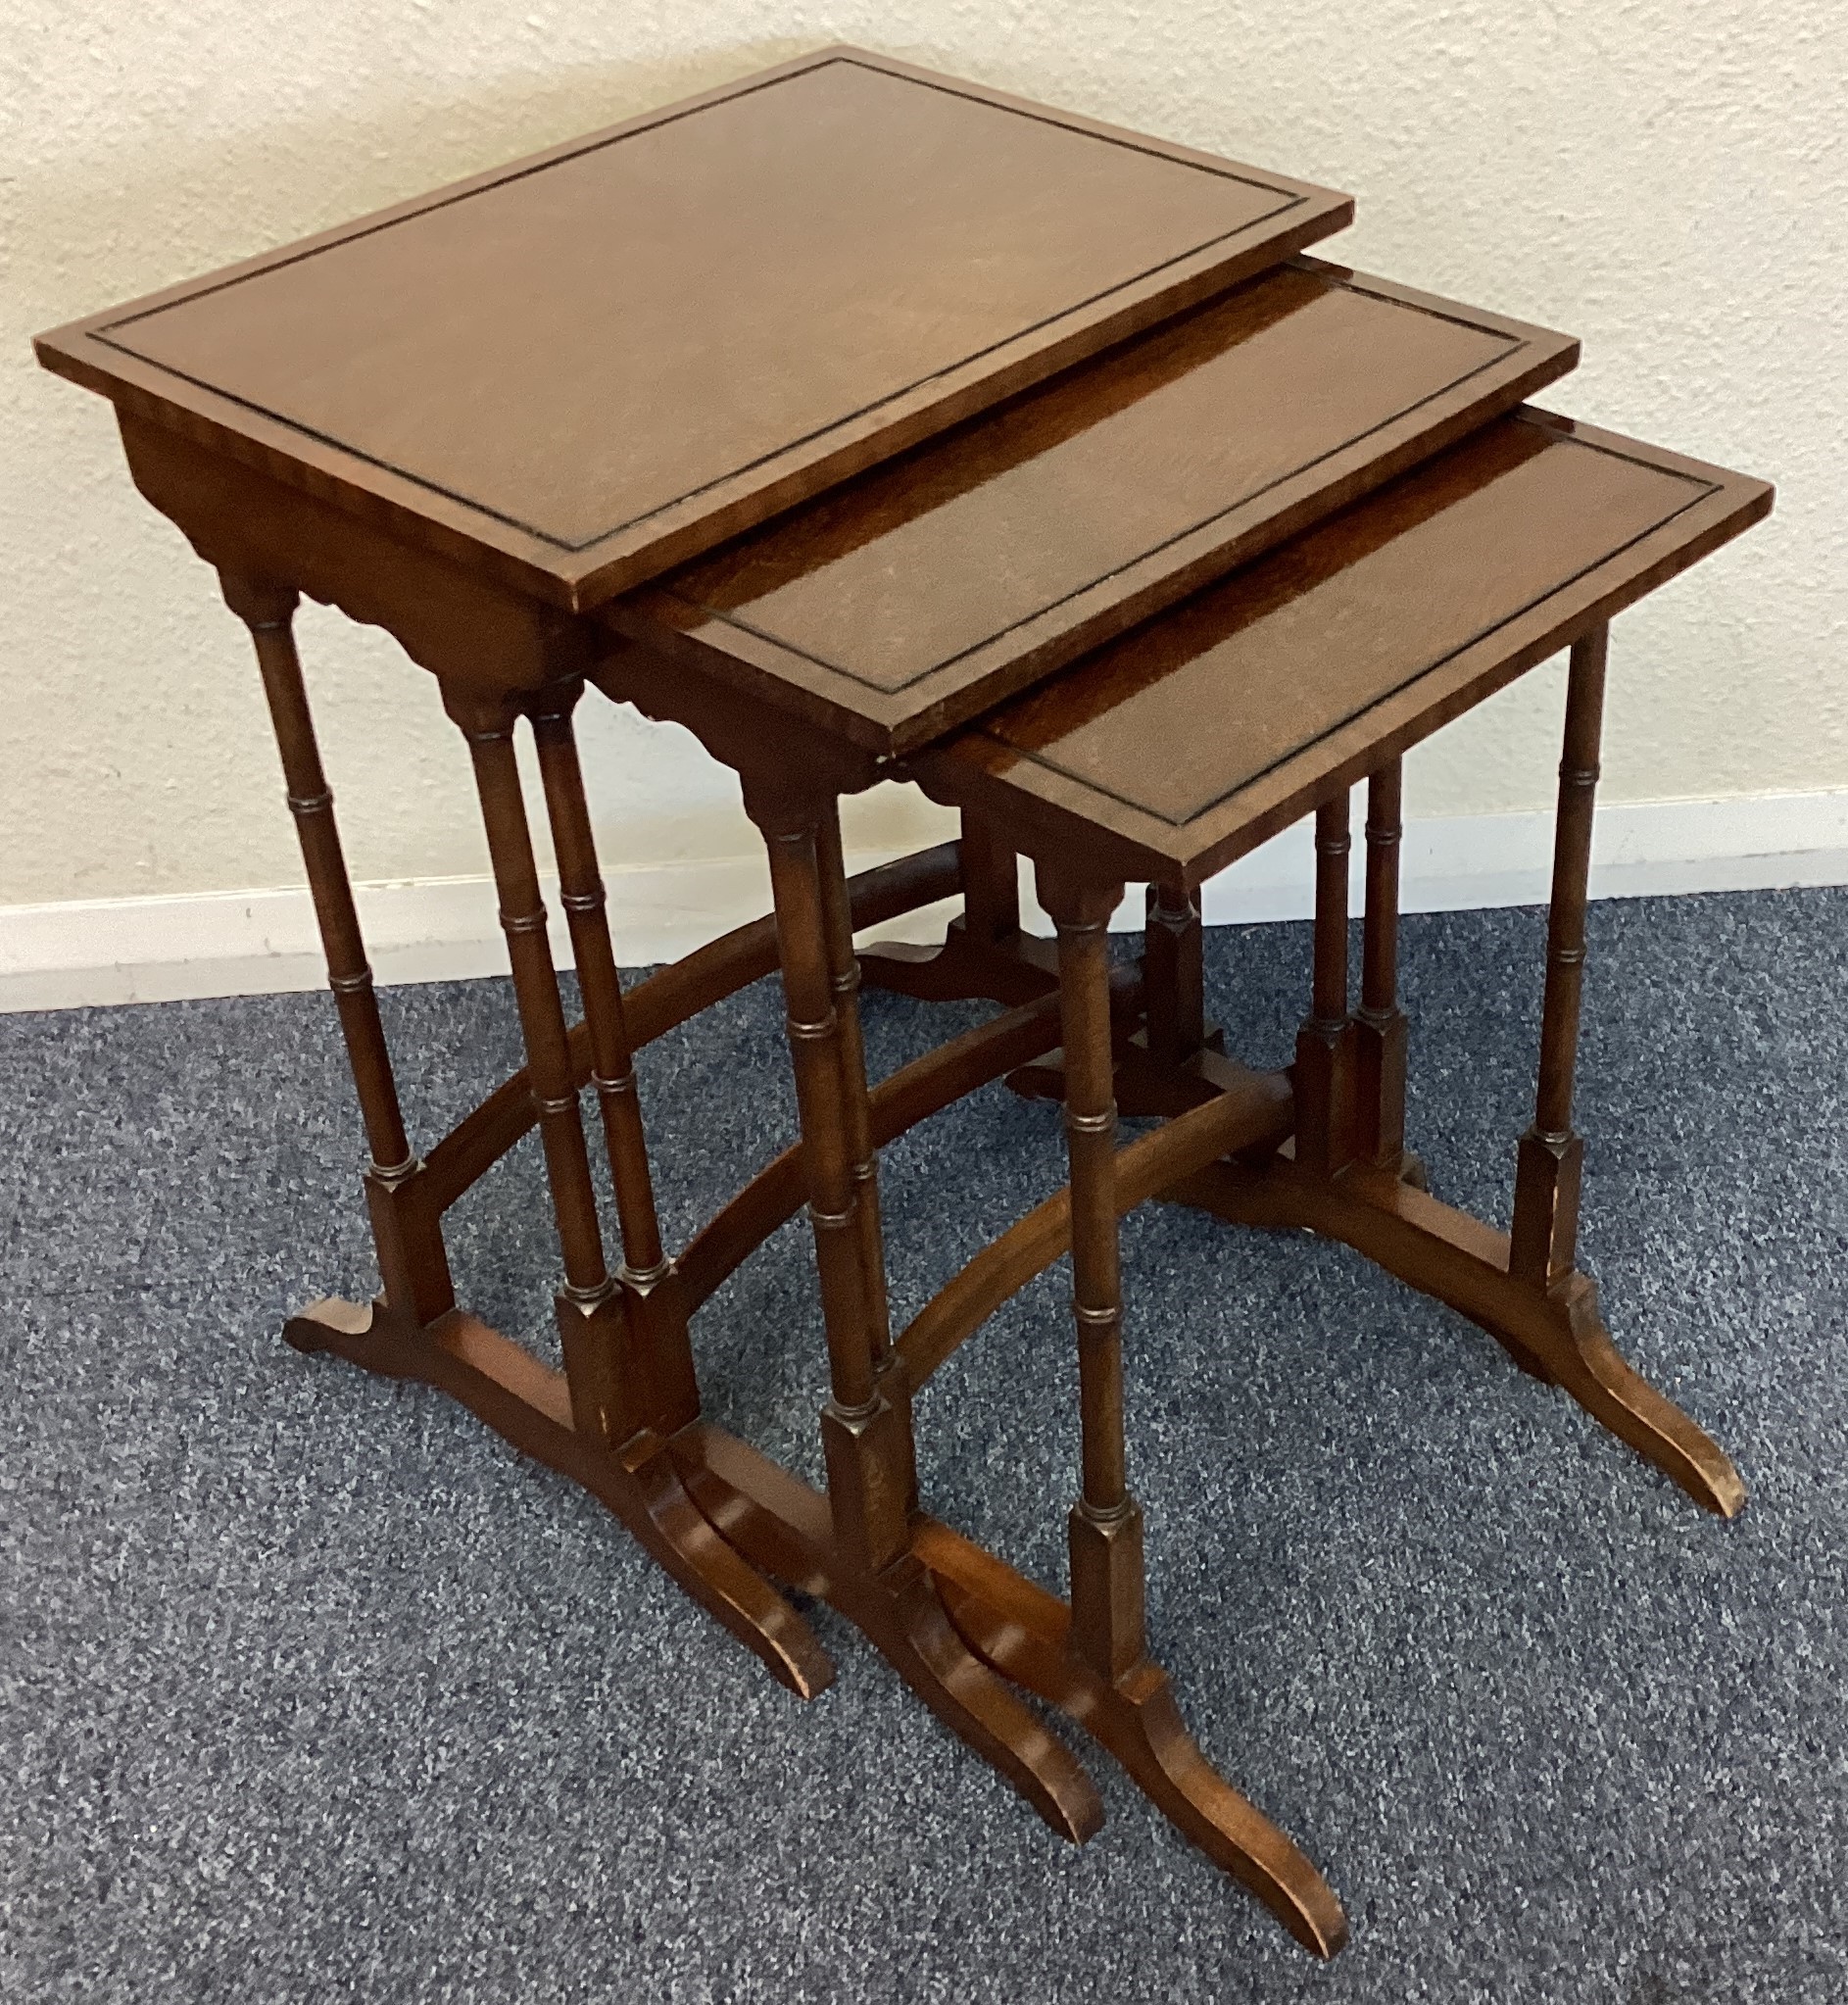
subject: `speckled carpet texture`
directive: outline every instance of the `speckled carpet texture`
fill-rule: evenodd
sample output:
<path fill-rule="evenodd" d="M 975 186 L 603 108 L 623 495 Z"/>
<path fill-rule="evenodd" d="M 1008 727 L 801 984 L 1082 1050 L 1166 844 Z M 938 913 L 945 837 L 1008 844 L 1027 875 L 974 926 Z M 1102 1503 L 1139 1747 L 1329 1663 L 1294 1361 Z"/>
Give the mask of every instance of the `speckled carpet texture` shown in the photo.
<path fill-rule="evenodd" d="M 1 1018 L 0 1321 L 8 1394 L 0 1419 L 0 1996 L 10 2001 L 760 2000 L 1577 2005 L 1837 2005 L 1848 1996 L 1848 892 L 1815 891 L 1594 905 L 1579 1117 L 1589 1139 L 1582 1246 L 1621 1345 L 1737 1458 L 1752 1497 L 1737 1523 L 1714 1520 L 1478 1332 L 1335 1247 L 1147 1206 L 1126 1228 L 1133 1476 L 1148 1514 L 1152 1640 L 1208 1753 L 1323 1866 L 1352 1921 L 1351 1946 L 1324 1969 L 1200 1857 L 1083 1740 L 1109 1821 L 1082 1851 L 1061 1843 L 825 1608 L 813 1617 L 840 1669 L 835 1687 L 803 1707 L 668 1584 L 604 1511 L 436 1394 L 286 1349 L 278 1327 L 307 1297 L 370 1291 L 350 1091 L 325 997 L 269 998 Z M 1414 1023 L 1412 1135 L 1439 1195 L 1506 1222 L 1514 1138 L 1528 1119 L 1544 915 L 1529 909 L 1409 918 L 1404 982 Z M 1062 1517 L 1075 1481 L 1075 1386 L 1058 1269 L 966 1345 L 919 1407 L 925 1495 L 957 1525 L 1062 1587 Z M 647 1051 L 641 1069 L 670 1236 L 681 1241 L 789 1132 L 778 997 L 761 984 Z M 911 1133 L 883 1158 L 895 1315 L 908 1315 L 979 1243 L 1061 1180 L 1056 1114 L 993 1088 Z M 803 1231 L 782 1231 L 703 1313 L 696 1340 L 716 1417 L 812 1472 L 824 1370 Z M 517 1062 L 508 986 L 484 981 L 387 994 L 409 1108 L 428 1139 Z M 451 1215 L 462 1298 L 549 1351 L 552 1232 L 531 1139 Z M 1237 1051 L 1270 1063 L 1285 1055 L 1306 988 L 1306 928 L 1267 926 L 1209 935 L 1210 999 Z M 868 998 L 871 1064 L 881 1073 L 986 1012 Z"/>

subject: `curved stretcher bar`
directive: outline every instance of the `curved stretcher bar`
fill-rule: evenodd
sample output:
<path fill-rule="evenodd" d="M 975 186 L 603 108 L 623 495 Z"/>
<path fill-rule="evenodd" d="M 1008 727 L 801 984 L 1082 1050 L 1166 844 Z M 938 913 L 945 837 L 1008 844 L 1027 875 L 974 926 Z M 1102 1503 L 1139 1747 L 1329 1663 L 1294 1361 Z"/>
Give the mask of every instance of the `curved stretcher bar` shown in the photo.
<path fill-rule="evenodd" d="M 1291 1133 L 1294 1101 L 1285 1073 L 1256 1074 L 1239 1067 L 1232 1083 L 1212 1099 L 1170 1119 L 1116 1151 L 1114 1185 L 1117 1212 L 1122 1217 L 1170 1184 L 1226 1155 L 1256 1147 L 1275 1149 Z M 915 1393 L 1002 1303 L 1070 1248 L 1072 1232 L 1069 1186 L 1031 1210 L 970 1260 L 919 1312 L 894 1344 L 910 1388 Z"/>
<path fill-rule="evenodd" d="M 916 1124 L 997 1079 L 1032 1062 L 1056 1047 L 1060 1034 L 1057 995 L 1050 994 L 973 1028 L 912 1061 L 869 1092 L 872 1145 L 882 1149 Z M 756 1174 L 695 1237 L 677 1262 L 689 1313 L 709 1298 L 745 1258 L 797 1211 L 804 1198 L 800 1144 L 793 1144 Z M 1113 997 L 1126 1012 L 1141 1007 L 1141 982 L 1134 967 L 1117 969 Z"/>
<path fill-rule="evenodd" d="M 906 1065 L 869 1092 L 873 1145 L 883 1147 L 922 1120 L 1007 1072 L 1046 1053 L 1059 1039 L 1058 1003 L 1055 994 L 981 1024 Z M 804 1198 L 801 1144 L 792 1144 L 753 1178 L 695 1237 L 677 1262 L 689 1311 L 706 1300 L 750 1253 L 799 1209 Z"/>
<path fill-rule="evenodd" d="M 639 1049 L 775 969 L 777 954 L 774 919 L 769 914 L 736 929 L 641 981 L 624 998 L 632 1048 Z M 530 1082 L 525 1068 L 515 1072 L 425 1154 L 421 1179 L 428 1201 L 438 1210 L 447 1209 L 535 1124 Z M 877 924 L 957 894 L 961 884 L 959 844 L 953 840 L 855 875 L 849 886 L 855 929 Z M 591 1078 L 592 1058 L 587 1029 L 581 1021 L 569 1031 L 570 1055 L 578 1087 Z"/>

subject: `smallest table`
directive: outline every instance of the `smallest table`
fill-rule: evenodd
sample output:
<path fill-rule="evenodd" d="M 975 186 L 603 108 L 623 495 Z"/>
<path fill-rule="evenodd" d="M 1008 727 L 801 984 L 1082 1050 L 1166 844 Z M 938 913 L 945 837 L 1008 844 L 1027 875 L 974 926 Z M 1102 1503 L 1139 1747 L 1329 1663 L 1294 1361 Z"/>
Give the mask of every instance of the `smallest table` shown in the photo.
<path fill-rule="evenodd" d="M 1180 1179 L 1170 1193 L 1245 1223 L 1304 1225 L 1340 1238 L 1491 1331 L 1523 1366 L 1558 1383 L 1703 1504 L 1729 1516 L 1744 1499 L 1736 1472 L 1704 1434 L 1622 1362 L 1599 1320 L 1593 1284 L 1574 1266 L 1581 1144 L 1570 1125 L 1608 618 L 1767 513 L 1768 484 L 1526 409 L 988 719 L 910 768 L 931 793 L 996 821 L 1039 865 L 1052 914 L 1144 878 L 1180 904 L 1206 878 L 1313 808 L 1318 819 L 1314 991 L 1290 1076 L 1291 1141 Z M 1432 1199 L 1404 1144 L 1405 1022 L 1396 998 L 1396 859 L 1402 753 L 1567 643 L 1572 644 L 1535 1118 L 1520 1144 L 1512 1234 L 1506 1238 Z M 1145 1112 L 1251 1089 L 1210 1047 L 1194 980 L 1156 961 L 1152 980 L 1167 987 L 1168 1053 L 1133 1051 L 1129 1083 Z M 1350 1008 L 1347 963 L 1348 791 L 1370 779 L 1363 979 L 1358 1012 Z"/>

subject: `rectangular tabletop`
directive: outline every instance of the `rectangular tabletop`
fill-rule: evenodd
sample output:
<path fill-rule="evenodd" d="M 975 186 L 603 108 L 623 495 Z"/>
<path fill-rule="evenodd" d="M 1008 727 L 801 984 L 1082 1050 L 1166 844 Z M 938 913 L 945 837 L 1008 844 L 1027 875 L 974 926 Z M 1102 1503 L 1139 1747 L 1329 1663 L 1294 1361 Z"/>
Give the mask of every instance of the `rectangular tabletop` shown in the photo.
<path fill-rule="evenodd" d="M 1349 221 L 1350 198 L 851 49 L 821 52 L 39 338 L 43 364 L 297 484 L 573 610 L 591 606 L 1273 262 Z"/>
<path fill-rule="evenodd" d="M 879 468 L 607 608 L 602 617 L 625 636 L 802 713 L 878 754 L 901 754 L 926 744 L 1511 408 L 1576 364 L 1574 339 L 1310 260 L 1295 260 Z"/>
<path fill-rule="evenodd" d="M 1357 779 L 1765 515 L 1773 498 L 1769 484 L 1536 411 L 1504 417 L 1436 459 L 910 762 L 935 798 L 987 810 L 1046 847 L 1080 842 L 1126 877 L 1194 885 L 1293 821 L 1344 780 Z"/>

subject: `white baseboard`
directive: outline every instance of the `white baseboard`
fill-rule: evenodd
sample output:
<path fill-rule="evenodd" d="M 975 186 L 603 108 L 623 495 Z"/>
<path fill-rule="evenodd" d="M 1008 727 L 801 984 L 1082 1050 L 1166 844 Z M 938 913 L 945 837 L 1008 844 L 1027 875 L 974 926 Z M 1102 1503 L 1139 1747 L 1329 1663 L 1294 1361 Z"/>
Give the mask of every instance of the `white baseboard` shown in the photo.
<path fill-rule="evenodd" d="M 292 887 L 239 893 L 0 906 L 0 1010 L 11 1011 L 307 990 L 325 979 L 307 890 Z M 1594 898 L 1848 883 L 1848 791 L 1710 801 L 1613 805 L 1599 810 L 1591 874 Z M 1547 897 L 1552 817 L 1538 812 L 1409 821 L 1402 855 L 1402 901 L 1407 911 L 1540 903 Z M 472 978 L 506 970 L 491 886 L 484 877 L 362 884 L 357 893 L 375 973 L 385 983 Z M 670 959 L 767 908 L 767 876 L 760 857 L 679 862 L 609 873 L 610 913 L 620 955 L 628 963 Z M 1209 924 L 1305 918 L 1311 909 L 1311 829 L 1304 822 L 1242 860 L 1207 886 L 1202 908 Z M 940 930 L 948 905 L 908 915 L 868 937 L 930 939 Z M 1138 924 L 1140 903 L 1127 899 L 1116 924 Z M 567 964 L 569 943 L 555 925 L 555 953 Z M 883 853 L 850 857 L 851 869 L 886 860 Z"/>
<path fill-rule="evenodd" d="M 1848 883 L 1848 790 L 1702 801 L 1616 804 L 1599 807 L 1595 818 L 1590 891 L 1593 898 L 1648 897 L 1702 892 L 1763 890 Z M 1407 820 L 1401 856 L 1401 905 L 1408 912 L 1543 904 L 1549 895 L 1554 821 L 1550 811 Z M 1246 857 L 1207 885 L 1201 907 L 1208 924 L 1304 918 L 1312 912 L 1313 826 L 1305 820 Z M 1354 900 L 1358 911 L 1364 852 L 1360 836 L 1365 792 L 1354 794 Z"/>

